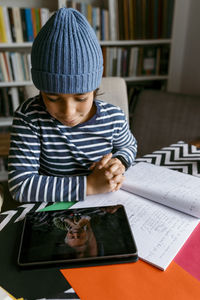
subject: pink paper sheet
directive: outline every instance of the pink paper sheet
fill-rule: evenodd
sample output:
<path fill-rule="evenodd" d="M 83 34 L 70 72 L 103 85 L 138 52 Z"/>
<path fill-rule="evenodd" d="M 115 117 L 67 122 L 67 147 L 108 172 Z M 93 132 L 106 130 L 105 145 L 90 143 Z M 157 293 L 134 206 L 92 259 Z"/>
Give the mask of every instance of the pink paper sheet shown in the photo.
<path fill-rule="evenodd" d="M 199 280 L 200 280 L 200 223 L 195 229 L 182 248 L 179 252 L 174 259 L 175 262 L 185 270 L 191 274 L 193 276 Z"/>

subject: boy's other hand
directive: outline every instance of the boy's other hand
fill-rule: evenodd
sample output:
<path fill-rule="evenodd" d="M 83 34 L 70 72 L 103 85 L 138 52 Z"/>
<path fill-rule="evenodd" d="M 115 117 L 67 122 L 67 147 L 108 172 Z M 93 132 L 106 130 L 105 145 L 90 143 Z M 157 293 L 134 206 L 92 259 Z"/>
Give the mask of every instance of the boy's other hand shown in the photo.
<path fill-rule="evenodd" d="M 90 169 L 94 170 L 93 171 L 87 178 L 87 195 L 96 194 L 100 193 L 113 192 L 119 190 L 125 178 L 122 174 L 126 171 L 124 166 L 119 159 L 115 158 L 112 158 L 112 153 L 106 155 L 98 162 L 93 164 Z"/>
<path fill-rule="evenodd" d="M 105 174 L 108 178 L 112 178 L 112 177 L 117 175 L 124 174 L 125 170 L 125 166 L 122 163 L 118 158 L 112 158 L 112 153 L 110 153 L 102 157 L 102 159 L 98 162 L 93 163 L 90 168 L 91 170 L 95 168 L 95 167 L 99 169 L 105 168 L 104 169 L 106 170 Z"/>

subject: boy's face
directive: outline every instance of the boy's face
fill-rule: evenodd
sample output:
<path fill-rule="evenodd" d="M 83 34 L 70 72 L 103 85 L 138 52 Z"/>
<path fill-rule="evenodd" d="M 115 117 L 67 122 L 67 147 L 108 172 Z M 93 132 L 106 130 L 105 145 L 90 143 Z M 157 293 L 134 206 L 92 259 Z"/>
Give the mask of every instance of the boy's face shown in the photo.
<path fill-rule="evenodd" d="M 75 126 L 88 120 L 95 114 L 96 108 L 94 104 L 93 105 L 94 91 L 83 94 L 56 94 L 41 92 L 43 100 L 48 112 L 52 116 L 58 120 L 63 124 L 71 127 Z"/>

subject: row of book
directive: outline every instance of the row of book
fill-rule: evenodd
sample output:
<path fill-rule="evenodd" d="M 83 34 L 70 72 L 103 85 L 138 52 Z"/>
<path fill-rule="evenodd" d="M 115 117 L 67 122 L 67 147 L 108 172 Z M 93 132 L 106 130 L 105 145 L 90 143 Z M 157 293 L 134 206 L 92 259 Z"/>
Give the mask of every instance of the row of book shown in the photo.
<path fill-rule="evenodd" d="M 41 28 L 47 21 L 51 14 L 48 8 L 30 8 L 8 7 L 0 6 L 0 43 L 10 43 L 15 42 L 19 43 L 26 42 L 32 42 Z"/>
<path fill-rule="evenodd" d="M 109 0 L 110 27 L 110 36 L 111 40 L 124 40 L 147 39 L 162 39 L 171 37 L 171 33 L 175 0 Z"/>
<path fill-rule="evenodd" d="M 99 40 L 124 40 L 149 39 L 170 38 L 172 26 L 174 7 L 174 0 L 108 0 L 108 8 L 93 6 L 91 3 L 81 2 L 74 0 L 60 0 L 59 6 L 72 7 L 80 11 L 86 17 L 96 33 Z M 33 41 L 38 32 L 52 14 L 48 8 L 30 8 L 8 7 L 0 6 L 0 42 L 19 42 Z"/>
<path fill-rule="evenodd" d="M 102 50 L 104 58 L 104 76 L 114 76 L 131 77 L 145 75 L 167 75 L 168 71 L 169 50 L 170 50 L 168 45 L 163 46 L 156 46 L 128 47 L 102 47 Z M 5 52 L 0 52 L 0 81 L 4 82 L 21 81 L 31 81 L 30 65 L 31 65 L 29 53 Z"/>
<path fill-rule="evenodd" d="M 109 13 L 107 8 L 101 7 L 96 6 L 91 3 L 87 3 L 83 1 L 71 0 L 60 0 L 59 3 L 60 7 L 70 7 L 75 9 L 81 12 L 87 19 L 90 24 L 94 30 L 96 34 L 98 39 L 104 41 L 104 40 L 108 40 L 110 39 L 109 30 Z"/>
<path fill-rule="evenodd" d="M 111 76 L 128 77 L 156 75 L 167 75 L 168 73 L 169 50 L 169 46 L 154 46 L 132 47 L 103 47 L 104 64 L 105 66 L 104 72 L 104 76 Z"/>
<path fill-rule="evenodd" d="M 24 92 L 22 87 L 18 88 L 14 87 L 4 87 L 0 89 L 0 117 L 12 117 L 15 111 L 21 103 L 25 100 L 24 96 Z"/>
<path fill-rule="evenodd" d="M 0 42 L 6 42 L 10 43 L 15 42 L 19 43 L 26 42 L 32 42 L 41 28 L 46 22 L 52 14 L 54 12 L 50 12 L 48 8 L 28 8 L 10 7 L 6 7 L 0 6 Z M 71 7 L 76 9 L 80 11 L 87 19 L 94 30 L 99 40 L 109 40 L 109 17 L 108 10 L 103 8 L 94 6 L 91 4 L 83 2 L 72 1 L 64 0 L 61 5 L 67 7 Z"/>
<path fill-rule="evenodd" d="M 30 67 L 31 64 L 30 59 L 30 53 L 14 52 L 0 52 L 0 82 L 4 82 L 23 81 L 29 81 L 31 80 Z"/>

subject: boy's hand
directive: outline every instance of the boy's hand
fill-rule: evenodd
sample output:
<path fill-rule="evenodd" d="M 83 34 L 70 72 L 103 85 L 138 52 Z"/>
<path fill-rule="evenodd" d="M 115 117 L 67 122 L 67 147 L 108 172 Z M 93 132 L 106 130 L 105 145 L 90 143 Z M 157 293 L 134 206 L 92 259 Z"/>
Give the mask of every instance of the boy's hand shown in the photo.
<path fill-rule="evenodd" d="M 96 166 L 99 170 L 100 169 L 106 165 L 112 157 L 112 153 L 108 153 L 110 154 L 105 154 L 107 155 L 103 156 L 101 160 L 97 162 L 94 162 L 90 167 L 91 170 L 95 168 Z"/>
<path fill-rule="evenodd" d="M 112 153 L 108 153 L 110 154 L 105 155 L 99 162 L 93 163 L 91 167 L 90 168 L 91 170 L 95 168 L 101 169 L 103 168 L 107 170 L 106 175 L 108 175 L 110 178 L 110 175 L 117 175 L 124 174 L 125 170 L 125 166 L 122 163 L 118 158 L 112 158 Z"/>
<path fill-rule="evenodd" d="M 125 172 L 125 168 L 124 166 L 119 159 L 115 158 L 112 158 L 112 153 L 105 155 L 99 162 L 95 163 L 90 168 L 94 170 L 93 171 L 88 177 L 87 184 L 87 194 L 96 194 L 100 193 L 113 192 L 119 190 L 124 180 L 123 172 L 124 173 Z"/>
<path fill-rule="evenodd" d="M 121 186 L 124 180 L 124 176 L 122 175 L 118 175 L 111 178 L 107 178 L 109 177 L 105 175 L 106 169 L 102 168 L 103 169 L 98 169 L 96 166 L 93 171 L 90 175 L 87 176 L 87 195 L 90 195 L 104 193 L 118 191 Z"/>

